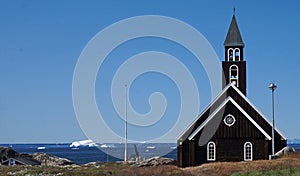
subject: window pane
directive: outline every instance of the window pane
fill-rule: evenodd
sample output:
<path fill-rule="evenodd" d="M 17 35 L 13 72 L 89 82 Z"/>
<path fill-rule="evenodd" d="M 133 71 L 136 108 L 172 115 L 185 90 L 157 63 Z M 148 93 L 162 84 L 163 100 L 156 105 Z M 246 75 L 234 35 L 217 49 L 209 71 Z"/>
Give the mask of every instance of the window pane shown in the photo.
<path fill-rule="evenodd" d="M 233 49 L 229 49 L 228 52 L 228 59 L 229 61 L 233 61 Z"/>
<path fill-rule="evenodd" d="M 207 146 L 207 159 L 211 161 L 214 161 L 215 159 L 215 144 L 213 142 L 209 142 Z"/>
<path fill-rule="evenodd" d="M 250 142 L 246 142 L 248 143 L 245 143 L 244 148 L 244 160 L 249 161 L 253 160 L 252 159 L 252 144 Z"/>

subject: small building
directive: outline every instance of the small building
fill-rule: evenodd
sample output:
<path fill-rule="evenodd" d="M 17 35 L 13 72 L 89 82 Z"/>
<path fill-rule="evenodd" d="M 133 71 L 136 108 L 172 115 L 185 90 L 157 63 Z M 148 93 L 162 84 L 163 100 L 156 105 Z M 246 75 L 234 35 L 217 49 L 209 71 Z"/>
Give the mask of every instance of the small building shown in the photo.
<path fill-rule="evenodd" d="M 18 165 L 41 165 L 41 162 L 38 161 L 34 159 L 28 155 L 24 154 L 20 154 L 15 151 L 12 149 L 8 147 L 0 147 L 0 165 L 11 165 L 9 166 Z"/>
<path fill-rule="evenodd" d="M 244 44 L 237 23 L 235 15 L 233 15 L 231 23 L 224 43 L 225 53 L 225 58 L 222 63 L 223 75 L 223 90 L 206 108 L 194 121 L 177 139 L 178 146 L 177 153 L 178 166 L 181 167 L 195 166 L 210 162 L 231 161 L 249 161 L 261 159 L 268 159 L 272 153 L 272 125 L 268 120 L 251 102 L 246 96 L 246 62 L 244 58 Z M 275 141 L 275 152 L 279 151 L 286 146 L 286 139 L 279 130 L 275 129 L 274 137 Z"/>
<path fill-rule="evenodd" d="M 11 165 L 9 166 L 18 165 L 41 165 L 41 162 L 38 161 L 29 157 L 23 156 L 16 156 L 18 157 L 10 158 L 2 162 L 1 165 Z"/>

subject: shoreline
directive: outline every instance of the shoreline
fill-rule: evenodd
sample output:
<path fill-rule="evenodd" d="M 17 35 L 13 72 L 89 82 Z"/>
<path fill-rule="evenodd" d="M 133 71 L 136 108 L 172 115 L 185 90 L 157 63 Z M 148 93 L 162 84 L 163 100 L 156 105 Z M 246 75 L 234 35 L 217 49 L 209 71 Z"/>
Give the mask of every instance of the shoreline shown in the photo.
<path fill-rule="evenodd" d="M 278 175 L 282 174 L 289 175 L 300 175 L 300 151 L 292 154 L 287 155 L 275 160 L 259 160 L 247 162 L 220 162 L 204 164 L 199 166 L 184 168 L 180 168 L 173 165 L 165 165 L 142 167 L 137 167 L 133 166 L 128 163 L 108 162 L 95 163 L 94 165 L 79 165 L 57 166 L 47 166 L 43 165 L 39 166 L 21 166 L 21 165 L 10 167 L 12 166 L 0 166 L 0 175 L 64 175 L 72 175 L 76 176 L 91 175 L 140 175 L 146 176 L 147 175 L 175 175 L 194 176 L 198 175 L 205 176 L 218 176 L 237 175 L 241 176 L 254 174 L 267 175 Z"/>
<path fill-rule="evenodd" d="M 47 145 L 33 144 L 25 144 L 13 145 L 11 148 L 19 153 L 33 154 L 34 153 L 41 152 L 56 156 L 63 158 L 66 158 L 77 164 L 85 164 L 90 162 L 101 161 L 110 161 L 108 162 L 117 161 L 122 161 L 124 157 L 124 148 L 122 144 L 117 144 L 113 145 L 107 144 L 101 148 L 94 146 L 88 146 L 70 147 L 70 143 L 58 145 L 54 144 Z M 157 156 L 161 156 L 174 159 L 177 159 L 177 154 L 176 147 L 173 146 L 176 144 L 150 144 L 146 143 L 137 145 L 138 155 L 142 160 L 148 159 Z M 128 146 L 128 158 L 136 158 L 136 152 L 133 144 Z M 10 145 L 6 144 L 5 147 L 11 147 Z"/>
<path fill-rule="evenodd" d="M 73 150 L 73 148 L 68 147 L 64 148 L 65 150 L 61 147 L 55 148 L 56 147 L 51 147 L 51 151 L 50 149 L 38 144 L 34 144 L 34 146 L 27 146 L 25 147 L 29 147 L 31 152 L 18 152 L 13 148 L 12 147 L 13 153 L 18 153 L 18 155 L 24 155 L 28 156 L 40 154 L 40 155 L 44 155 L 43 157 L 48 157 L 57 158 L 51 160 L 59 160 L 59 159 L 64 161 L 67 163 L 73 163 L 79 165 L 83 165 L 96 162 L 99 163 L 112 162 L 116 162 L 120 163 L 124 160 L 116 158 L 100 150 L 96 147 L 89 147 L 75 148 L 79 150 Z M 169 153 L 171 155 L 164 155 L 159 157 L 162 158 L 166 158 L 171 159 L 175 161 L 177 160 L 176 153 L 177 155 L 176 149 Z M 142 155 L 138 155 L 139 157 L 139 161 L 145 161 L 158 156 L 159 155 L 154 155 L 148 158 L 140 157 Z M 129 159 L 131 163 L 132 162 L 136 161 L 136 155 L 131 154 Z M 86 158 L 84 159 L 76 158 L 79 160 L 72 160 L 74 159 L 70 156 L 74 156 L 75 155 L 81 155 L 79 156 Z M 300 147 L 300 144 L 293 144 L 292 147 L 296 146 Z M 94 150 L 98 152 L 100 153 L 98 153 L 91 152 L 89 151 Z M 102 159 L 103 160 L 99 159 L 99 154 L 102 155 Z M 52 152 L 59 149 L 60 153 L 56 152 Z M 88 159 L 91 157 L 98 157 L 93 159 Z M 39 159 L 42 163 L 45 159 Z M 69 146 L 69 144 L 64 144 L 64 146 Z M 296 151 L 299 152 L 299 148 L 297 148 Z M 62 155 L 66 152 L 69 154 Z M 51 144 L 51 146 L 55 146 L 55 144 Z M 160 148 L 156 149 L 160 151 Z M 111 149 L 115 151 L 116 153 L 115 149 Z M 8 147 L 3 147 L 6 148 L 10 148 Z M 70 157 L 65 157 L 65 156 L 69 156 Z M 0 157 L 0 161 L 1 163 L 1 159 Z M 52 159 L 47 159 L 50 160 Z"/>

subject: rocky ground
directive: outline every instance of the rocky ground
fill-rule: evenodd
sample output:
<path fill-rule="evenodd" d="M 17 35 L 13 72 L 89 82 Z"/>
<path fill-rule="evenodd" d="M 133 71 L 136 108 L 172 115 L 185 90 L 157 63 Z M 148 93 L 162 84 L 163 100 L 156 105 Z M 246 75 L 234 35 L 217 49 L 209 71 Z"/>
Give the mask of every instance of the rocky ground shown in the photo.
<path fill-rule="evenodd" d="M 41 162 L 41 166 L 0 166 L 0 175 L 13 175 L 40 176 L 65 175 L 80 176 L 82 175 L 87 176 L 100 175 L 123 175 L 125 176 L 140 175 L 144 176 L 149 175 L 172 175 L 194 176 L 198 175 L 205 176 L 220 176 L 235 175 L 233 176 L 256 175 L 287 175 L 296 176 L 300 175 L 300 153 L 292 153 L 281 157 L 275 160 L 263 160 L 248 162 L 220 162 L 200 165 L 202 166 L 183 168 L 178 168 L 176 165 L 176 161 L 166 158 L 156 157 L 140 162 L 130 162 L 126 163 L 118 162 L 108 163 L 98 162 L 94 162 L 83 165 L 76 165 L 66 159 L 56 157 L 41 153 L 31 155 L 31 157 Z"/>
<path fill-rule="evenodd" d="M 49 155 L 45 153 L 35 153 L 31 155 L 32 158 L 39 161 L 40 163 L 41 161 L 41 165 L 50 166 L 63 166 L 75 164 L 69 160 L 64 158 L 60 158 L 55 156 Z"/>

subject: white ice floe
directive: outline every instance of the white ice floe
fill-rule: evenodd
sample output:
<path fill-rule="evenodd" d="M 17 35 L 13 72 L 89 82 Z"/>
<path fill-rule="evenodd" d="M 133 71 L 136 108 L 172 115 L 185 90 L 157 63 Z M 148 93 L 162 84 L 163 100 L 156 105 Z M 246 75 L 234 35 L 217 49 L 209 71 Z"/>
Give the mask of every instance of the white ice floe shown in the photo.
<path fill-rule="evenodd" d="M 157 147 L 155 146 L 148 146 L 145 148 L 150 149 L 155 149 Z"/>
<path fill-rule="evenodd" d="M 38 150 L 45 150 L 47 148 L 45 147 L 37 147 Z"/>
<path fill-rule="evenodd" d="M 74 148 L 85 146 L 92 147 L 97 146 L 97 144 L 93 142 L 94 141 L 87 139 L 89 140 L 75 141 L 70 144 L 71 149 L 72 148 L 73 148 L 76 147 Z"/>
<path fill-rule="evenodd" d="M 99 147 L 104 148 L 114 148 L 117 147 L 113 144 L 103 144 Z"/>

